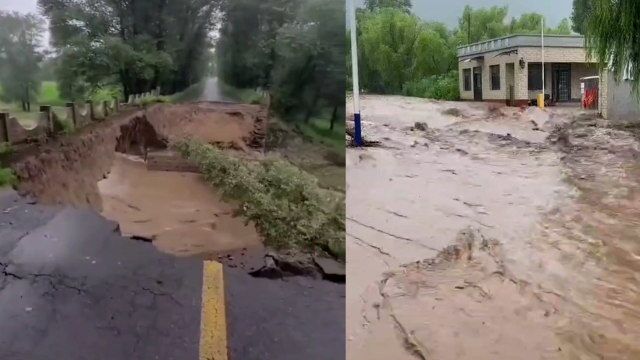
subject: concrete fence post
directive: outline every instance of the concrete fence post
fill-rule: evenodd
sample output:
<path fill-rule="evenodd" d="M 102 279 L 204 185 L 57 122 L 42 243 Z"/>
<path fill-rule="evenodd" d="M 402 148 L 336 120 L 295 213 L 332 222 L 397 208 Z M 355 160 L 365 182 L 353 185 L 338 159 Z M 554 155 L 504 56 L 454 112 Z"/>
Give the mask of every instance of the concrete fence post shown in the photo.
<path fill-rule="evenodd" d="M 92 101 L 93 100 L 86 100 L 86 103 L 89 107 L 89 119 L 92 120 L 96 120 L 95 116 L 95 112 L 94 105 Z"/>
<path fill-rule="evenodd" d="M 6 142 L 10 144 L 11 142 L 8 123 L 9 117 L 9 113 L 0 113 L 0 142 Z"/>
<path fill-rule="evenodd" d="M 71 102 L 67 102 L 69 103 L 66 103 L 67 111 L 67 116 L 71 121 L 74 127 L 74 129 L 78 129 L 78 124 L 75 103 Z"/>
<path fill-rule="evenodd" d="M 114 97 L 114 112 L 117 113 L 119 112 L 119 99 L 118 97 Z"/>
<path fill-rule="evenodd" d="M 40 112 L 45 114 L 46 118 L 46 127 L 45 131 L 47 135 L 53 134 L 55 130 L 53 122 L 53 119 L 51 106 L 47 105 L 41 105 L 40 104 L 39 109 Z"/>

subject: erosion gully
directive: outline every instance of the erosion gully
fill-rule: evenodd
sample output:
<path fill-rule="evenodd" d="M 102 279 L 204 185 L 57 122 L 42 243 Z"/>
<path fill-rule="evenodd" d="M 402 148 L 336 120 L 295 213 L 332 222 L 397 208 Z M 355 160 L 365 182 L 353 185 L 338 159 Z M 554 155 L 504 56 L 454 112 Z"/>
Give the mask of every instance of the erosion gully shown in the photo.
<path fill-rule="evenodd" d="M 640 199 L 640 144 L 632 133 L 607 126 L 593 114 L 576 108 L 523 109 L 499 107 L 485 104 L 438 102 L 399 97 L 366 96 L 363 100 L 365 138 L 381 141 L 379 147 L 348 151 L 347 245 L 349 282 L 347 297 L 348 356 L 382 359 L 640 359 Z M 415 122 L 426 122 L 426 126 L 415 126 Z M 357 185 L 365 178 L 368 186 Z"/>
<path fill-rule="evenodd" d="M 75 134 L 41 146 L 23 155 L 13 166 L 21 180 L 19 192 L 33 196 L 43 203 L 90 207 L 109 219 L 118 222 L 122 234 L 133 239 L 150 242 L 161 251 L 179 256 L 197 255 L 221 260 L 232 266 L 252 271 L 258 268 L 264 252 L 261 238 L 254 225 L 233 214 L 237 204 L 221 199 L 220 195 L 206 183 L 195 165 L 187 163 L 166 147 L 171 141 L 189 137 L 235 151 L 241 151 L 247 156 L 261 152 L 264 146 L 264 128 L 267 112 L 262 106 L 214 102 L 203 102 L 195 104 L 176 105 L 158 104 L 145 109 L 128 110 L 105 122 L 93 124 Z"/>

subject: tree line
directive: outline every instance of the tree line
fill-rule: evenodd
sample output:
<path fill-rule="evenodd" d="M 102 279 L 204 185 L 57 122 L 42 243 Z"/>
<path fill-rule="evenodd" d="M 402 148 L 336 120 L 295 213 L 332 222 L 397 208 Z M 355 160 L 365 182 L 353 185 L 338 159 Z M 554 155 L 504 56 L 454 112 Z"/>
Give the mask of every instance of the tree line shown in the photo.
<path fill-rule="evenodd" d="M 45 55 L 40 47 L 41 35 L 43 29 L 41 20 L 36 15 L 25 15 L 0 11 L 0 99 L 9 102 L 20 102 L 24 111 L 29 110 L 30 99 L 35 97 L 39 88 L 39 65 Z"/>
<path fill-rule="evenodd" d="M 357 35 L 361 86 L 364 91 L 385 94 L 394 94 L 454 100 L 458 98 L 457 46 L 512 34 L 540 33 L 543 15 L 535 13 L 527 13 L 507 21 L 508 6 L 475 9 L 467 4 L 459 18 L 458 26 L 452 29 L 441 23 L 424 21 L 412 13 L 410 0 L 365 0 L 365 8 L 357 10 Z M 551 34 L 571 34 L 571 25 L 568 19 L 564 19 L 555 27 L 546 27 L 545 32 Z M 347 66 L 350 67 L 350 50 L 347 54 Z M 348 33 L 345 41 L 349 42 Z M 349 67 L 348 76 L 352 73 Z"/>
<path fill-rule="evenodd" d="M 345 45 L 343 39 L 345 24 L 345 4 L 343 0 L 234 0 L 227 3 L 224 8 L 225 18 L 216 50 L 218 71 L 222 80 L 229 85 L 241 88 L 259 87 L 269 91 L 272 96 L 272 108 L 287 119 L 307 121 L 313 116 L 328 113 L 332 124 L 339 118 L 344 110 L 345 75 L 344 60 Z"/>
<path fill-rule="evenodd" d="M 164 94 L 177 92 L 200 80 L 207 68 L 209 52 L 211 45 L 210 33 L 216 25 L 216 15 L 221 1 L 196 0 L 38 0 L 41 11 L 49 20 L 52 45 L 58 53 L 57 77 L 62 95 L 67 98 L 75 98 L 85 95 L 88 90 L 118 84 L 125 96 L 151 90 L 159 87 Z"/>

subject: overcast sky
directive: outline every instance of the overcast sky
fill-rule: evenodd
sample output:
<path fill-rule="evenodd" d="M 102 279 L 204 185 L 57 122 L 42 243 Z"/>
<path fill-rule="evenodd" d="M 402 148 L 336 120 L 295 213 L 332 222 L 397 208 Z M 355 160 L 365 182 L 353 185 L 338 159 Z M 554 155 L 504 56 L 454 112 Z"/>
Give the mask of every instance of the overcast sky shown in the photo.
<path fill-rule="evenodd" d="M 16 11 L 22 13 L 38 13 L 37 0 L 0 0 L 0 10 L 5 11 Z M 49 33 L 47 27 L 44 28 L 45 32 L 42 39 L 43 46 L 48 47 L 49 37 Z"/>
<path fill-rule="evenodd" d="M 535 12 L 543 14 L 551 27 L 555 26 L 564 18 L 570 18 L 572 7 L 572 0 L 412 0 L 413 8 L 414 13 L 425 20 L 432 21 L 440 21 L 451 27 L 457 26 L 459 17 L 463 10 L 464 6 L 468 4 L 475 8 L 482 7 L 499 6 L 503 6 L 507 5 L 509 9 L 509 17 L 517 17 L 523 13 L 531 12 Z M 357 0 L 360 5 L 364 4 L 364 0 Z"/>
<path fill-rule="evenodd" d="M 0 10 L 9 11 L 17 11 L 23 13 L 33 12 L 37 12 L 37 0 L 0 0 Z"/>

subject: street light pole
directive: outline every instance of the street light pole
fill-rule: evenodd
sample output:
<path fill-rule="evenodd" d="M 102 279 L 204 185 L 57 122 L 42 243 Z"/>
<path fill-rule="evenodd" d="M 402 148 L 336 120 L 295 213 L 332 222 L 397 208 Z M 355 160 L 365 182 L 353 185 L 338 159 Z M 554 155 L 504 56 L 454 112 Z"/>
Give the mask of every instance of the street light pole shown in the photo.
<path fill-rule="evenodd" d="M 543 108 L 544 107 L 545 95 L 545 64 L 544 59 L 545 61 L 544 54 L 544 18 L 543 16 L 541 23 L 542 24 L 541 29 L 541 40 L 542 62 L 542 106 L 538 105 Z"/>
<path fill-rule="evenodd" d="M 359 91 L 358 64 L 357 38 L 356 33 L 356 22 L 355 9 L 356 7 L 355 0 L 350 0 L 349 3 L 351 5 L 349 9 L 351 24 L 350 28 L 351 36 L 351 48 L 352 70 L 353 95 L 354 113 L 354 142 L 356 146 L 362 146 L 361 121 Z"/>

